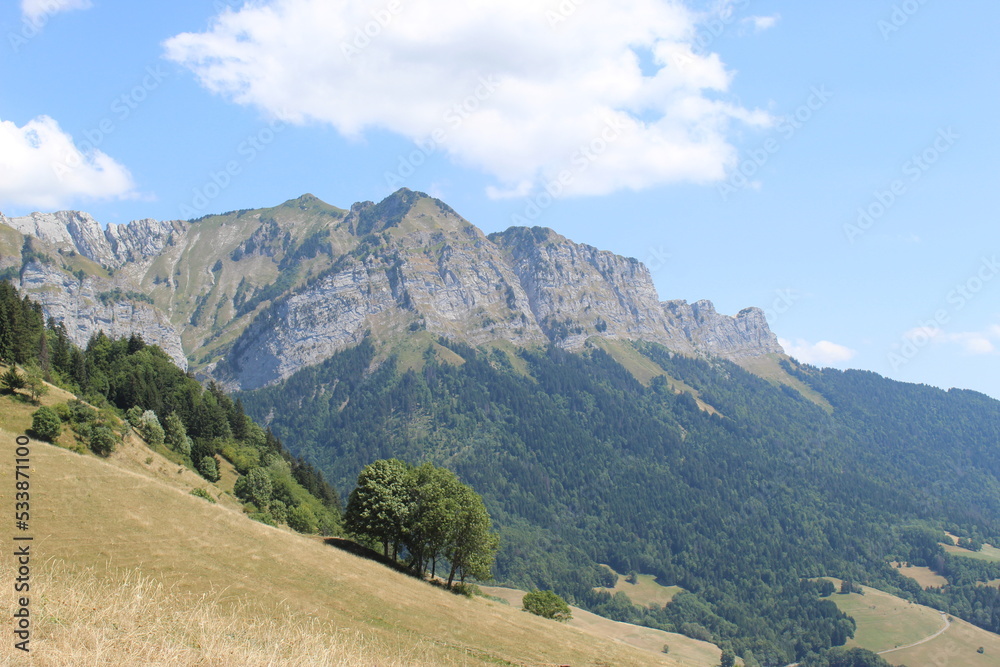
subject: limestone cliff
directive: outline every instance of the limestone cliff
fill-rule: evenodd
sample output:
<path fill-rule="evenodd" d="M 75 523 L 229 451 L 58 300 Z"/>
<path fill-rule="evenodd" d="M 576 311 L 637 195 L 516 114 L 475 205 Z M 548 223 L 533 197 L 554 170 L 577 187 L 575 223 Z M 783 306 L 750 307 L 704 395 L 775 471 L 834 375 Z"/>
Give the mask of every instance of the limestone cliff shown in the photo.
<path fill-rule="evenodd" d="M 363 202 L 342 211 L 308 195 L 270 209 L 234 212 L 188 222 L 144 220 L 104 228 L 86 213 L 64 212 L 0 220 L 41 244 L 21 270 L 21 286 L 41 301 L 49 315 L 65 320 L 79 342 L 101 327 L 112 336 L 136 332 L 231 387 L 249 389 L 275 382 L 371 335 L 386 345 L 420 329 L 477 345 L 503 339 L 518 345 L 554 344 L 570 350 L 581 350 L 591 336 L 657 342 L 684 354 L 710 354 L 737 360 L 782 351 L 759 309 L 749 308 L 732 317 L 718 314 L 710 302 L 660 301 L 647 268 L 640 262 L 568 240 L 549 229 L 516 227 L 488 237 L 442 202 L 405 188 L 379 203 Z M 81 269 L 78 254 L 95 264 Z"/>

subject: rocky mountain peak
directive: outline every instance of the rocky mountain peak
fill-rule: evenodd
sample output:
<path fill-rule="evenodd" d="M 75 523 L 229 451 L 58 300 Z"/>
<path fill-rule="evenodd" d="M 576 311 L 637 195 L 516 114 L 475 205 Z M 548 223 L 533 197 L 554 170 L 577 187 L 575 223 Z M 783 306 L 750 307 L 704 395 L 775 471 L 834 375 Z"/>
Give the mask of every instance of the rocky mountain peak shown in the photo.
<path fill-rule="evenodd" d="M 123 333 L 131 327 L 176 354 L 186 354 L 194 368 L 236 388 L 256 388 L 282 379 L 372 335 L 389 347 L 420 329 L 476 345 L 503 340 L 518 345 L 555 345 L 570 350 L 583 349 L 590 338 L 655 341 L 683 354 L 709 354 L 735 359 L 782 352 L 760 309 L 745 309 L 733 318 L 718 314 L 710 301 L 660 301 L 649 271 L 641 262 L 569 240 L 551 229 L 518 227 L 487 236 L 442 201 L 405 187 L 380 202 L 359 202 L 345 212 L 308 193 L 272 208 L 208 216 L 195 222 L 143 220 L 102 228 L 91 216 L 76 212 L 37 214 L 5 222 L 22 233 L 73 250 L 111 270 L 110 275 L 83 272 L 60 262 L 32 265 L 23 286 L 57 317 L 72 320 L 77 337 L 84 339 L 99 327 Z"/>

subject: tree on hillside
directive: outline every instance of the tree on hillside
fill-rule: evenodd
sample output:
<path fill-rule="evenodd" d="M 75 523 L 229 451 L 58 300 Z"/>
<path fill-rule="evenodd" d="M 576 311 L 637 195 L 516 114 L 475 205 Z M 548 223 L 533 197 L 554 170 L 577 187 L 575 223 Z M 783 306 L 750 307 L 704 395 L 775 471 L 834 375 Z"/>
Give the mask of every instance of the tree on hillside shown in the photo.
<path fill-rule="evenodd" d="M 452 528 L 445 555 L 451 564 L 448 582 L 450 588 L 456 574 L 460 575 L 460 579 L 463 584 L 467 575 L 477 579 L 484 580 L 491 578 L 491 569 L 499 544 L 499 536 L 491 530 L 491 520 L 480 496 L 467 486 L 461 485 L 458 490 L 458 510 Z"/>
<path fill-rule="evenodd" d="M 384 556 L 389 556 L 389 546 L 393 546 L 392 557 L 396 559 L 403 536 L 403 528 L 408 518 L 411 494 L 408 487 L 410 465 L 396 459 L 378 460 L 363 469 L 358 478 L 357 485 L 349 497 L 345 515 L 345 525 L 349 532 L 371 538 L 382 544 Z"/>
<path fill-rule="evenodd" d="M 377 461 L 365 467 L 359 476 L 357 485 L 350 495 L 345 516 L 346 527 L 353 534 L 371 539 L 381 544 L 384 555 L 396 559 L 404 548 L 410 559 L 409 567 L 421 573 L 430 565 L 432 575 L 436 574 L 437 560 L 444 557 L 450 564 L 448 587 L 452 586 L 457 576 L 464 583 L 467 576 L 482 580 L 491 578 L 491 569 L 499 543 L 499 536 L 491 531 L 491 520 L 480 496 L 470 487 L 460 482 L 453 472 L 427 463 L 417 467 L 395 459 Z"/>
<path fill-rule="evenodd" d="M 42 407 L 35 411 L 32 416 L 32 432 L 40 439 L 50 442 L 54 442 L 62 432 L 62 422 L 58 415 L 52 408 L 46 407 Z"/>
<path fill-rule="evenodd" d="M 26 378 L 19 373 L 16 369 L 12 367 L 0 377 L 0 385 L 2 385 L 5 391 L 13 394 L 26 385 Z"/>

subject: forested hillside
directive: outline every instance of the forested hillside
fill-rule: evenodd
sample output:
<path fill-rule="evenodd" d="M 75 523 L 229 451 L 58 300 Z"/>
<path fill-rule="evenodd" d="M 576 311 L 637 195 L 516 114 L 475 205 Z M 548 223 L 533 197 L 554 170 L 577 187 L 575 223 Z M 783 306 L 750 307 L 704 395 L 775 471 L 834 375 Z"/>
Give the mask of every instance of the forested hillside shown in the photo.
<path fill-rule="evenodd" d="M 234 400 L 213 383 L 206 388 L 180 370 L 159 347 L 147 345 L 139 336 L 112 340 L 102 333 L 94 334 L 85 350 L 73 345 L 62 322 L 44 322 L 40 305 L 26 297 L 21 297 L 9 282 L 0 280 L 0 361 L 21 365 L 23 373 L 13 368 L 4 375 L 2 383 L 8 391 L 16 390 L 19 384 L 44 386 L 43 380 L 69 390 L 100 410 L 95 410 L 80 400 L 58 406 L 59 410 L 39 409 L 51 422 L 51 436 L 58 435 L 64 422 L 95 454 L 107 455 L 115 448 L 129 425 L 137 430 L 150 445 L 175 462 L 191 468 L 210 481 L 219 481 L 221 459 L 229 461 L 242 476 L 254 473 L 267 479 L 269 494 L 251 499 L 238 480 L 235 491 L 253 518 L 271 524 L 286 524 L 300 532 L 332 534 L 340 530 L 341 518 L 340 497 L 313 466 L 289 454 L 277 437 L 246 416 L 241 401 Z"/>
<path fill-rule="evenodd" d="M 832 414 L 786 387 L 776 386 L 725 361 L 694 360 L 649 343 L 635 346 L 664 372 L 645 386 L 598 348 L 575 355 L 555 348 L 523 350 L 512 356 L 497 350 L 477 350 L 440 339 L 462 362 L 442 363 L 431 345 L 419 370 L 401 370 L 393 360 L 374 366 L 374 348 L 367 342 L 297 374 L 278 386 L 241 394 L 248 413 L 266 421 L 280 437 L 295 435 L 296 451 L 344 489 L 366 463 L 388 456 L 447 465 L 482 494 L 502 536 L 496 578 L 525 587 L 553 588 L 575 602 L 613 617 L 707 637 L 763 664 L 785 664 L 814 650 L 844 643 L 854 627 L 807 577 L 833 575 L 891 590 L 916 592 L 888 561 L 909 556 L 922 531 L 946 529 L 997 541 L 1000 492 L 995 461 L 1000 404 L 970 392 L 947 392 L 870 377 L 870 387 L 852 387 L 842 378 L 807 367 L 789 367 L 835 405 Z M 658 575 L 661 583 L 686 589 L 664 608 L 642 609 L 593 588 L 602 585 L 608 571 L 597 564 Z M 694 396 L 670 389 L 679 380 L 715 411 L 701 409 Z M 997 608 L 996 589 L 989 588 L 977 602 Z M 946 592 L 936 598 L 939 607 L 956 603 Z"/>

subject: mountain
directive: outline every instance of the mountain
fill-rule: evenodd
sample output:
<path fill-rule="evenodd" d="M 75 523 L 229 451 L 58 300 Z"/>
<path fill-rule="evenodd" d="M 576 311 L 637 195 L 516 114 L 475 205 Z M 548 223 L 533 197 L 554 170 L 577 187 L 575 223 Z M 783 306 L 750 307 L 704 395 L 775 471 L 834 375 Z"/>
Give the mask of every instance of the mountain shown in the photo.
<path fill-rule="evenodd" d="M 174 360 L 235 389 L 252 389 L 274 383 L 360 342 L 369 332 L 387 348 L 417 329 L 474 345 L 503 341 L 519 346 L 554 344 L 568 350 L 581 350 L 589 339 L 655 341 L 683 354 L 705 354 L 738 360 L 783 353 L 759 308 L 747 308 L 732 318 L 718 314 L 710 302 L 660 301 L 647 268 L 638 261 L 571 241 L 545 228 L 515 228 L 487 236 L 441 201 L 404 188 L 378 204 L 363 201 L 344 211 L 307 195 L 270 209 L 234 212 L 187 222 L 143 220 L 104 228 L 86 213 L 69 212 L 0 219 L 0 269 L 19 279 L 21 289 L 42 303 L 45 313 L 65 323 L 75 343 L 83 345 L 99 329 L 113 336 L 138 331 L 148 341 L 160 345 Z"/>
<path fill-rule="evenodd" d="M 748 665 L 782 666 L 846 641 L 856 628 L 816 578 L 829 576 L 874 586 L 1000 632 L 1000 590 L 984 584 L 1000 579 L 1000 564 L 946 551 L 946 531 L 972 545 L 1000 545 L 1000 403 L 978 393 L 894 382 L 872 373 L 812 368 L 785 357 L 758 309 L 720 316 L 708 302 L 660 301 L 643 264 L 564 239 L 552 230 L 516 228 L 487 236 L 440 201 L 403 189 L 382 202 L 337 209 L 308 195 L 275 207 L 170 223 L 141 222 L 103 232 L 83 214 L 36 215 L 0 223 L 0 273 L 15 279 L 79 337 L 103 323 L 128 327 L 150 322 L 142 337 L 188 359 L 190 370 L 235 390 L 247 414 L 274 431 L 291 453 L 314 466 L 344 494 L 367 463 L 388 457 L 447 466 L 482 495 L 502 539 L 494 573 L 503 584 L 554 589 L 574 603 L 612 618 L 705 639 L 737 652 Z M 608 569 L 649 575 L 676 592 L 667 604 L 637 605 L 625 594 L 609 594 Z M 950 584 L 926 590 L 899 572 L 893 561 L 929 568 Z"/>

